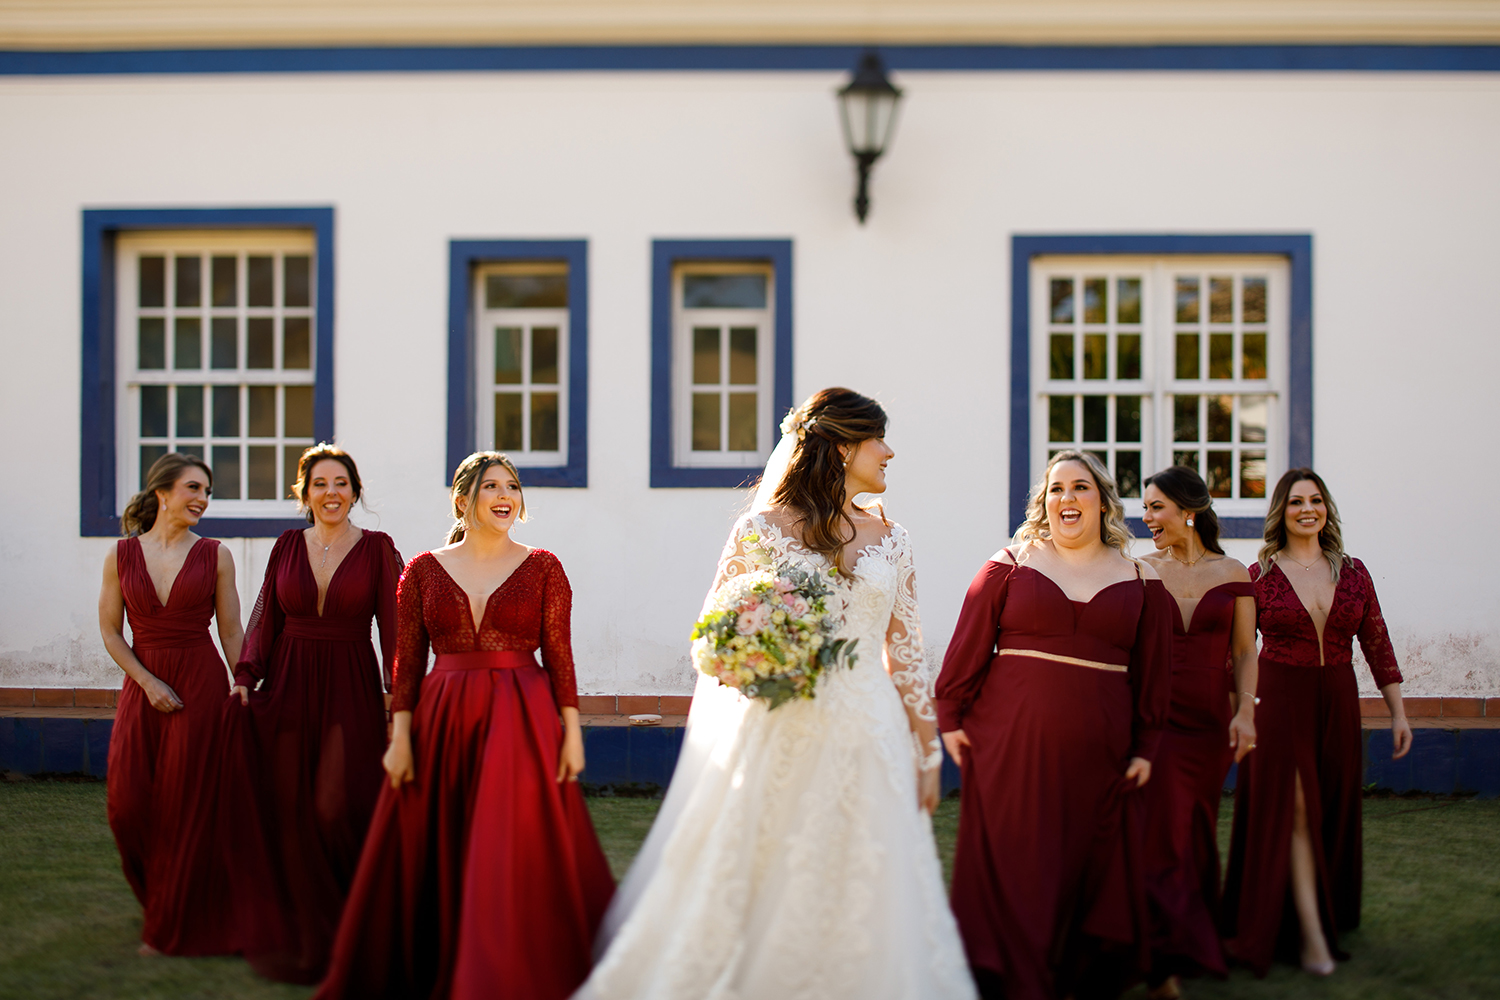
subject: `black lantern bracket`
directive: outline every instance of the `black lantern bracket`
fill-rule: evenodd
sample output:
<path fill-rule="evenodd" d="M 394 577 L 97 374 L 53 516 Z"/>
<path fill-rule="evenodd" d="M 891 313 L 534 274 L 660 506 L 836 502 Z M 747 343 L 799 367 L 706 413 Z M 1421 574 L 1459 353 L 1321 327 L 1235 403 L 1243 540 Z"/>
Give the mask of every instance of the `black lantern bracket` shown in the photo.
<path fill-rule="evenodd" d="M 858 183 L 854 204 L 856 216 L 861 224 L 865 223 L 870 209 L 869 180 L 874 164 L 886 151 L 894 130 L 897 108 L 903 92 L 890 81 L 878 51 L 869 48 L 863 54 L 849 83 L 838 91 L 841 119 L 846 148 L 855 161 Z"/>

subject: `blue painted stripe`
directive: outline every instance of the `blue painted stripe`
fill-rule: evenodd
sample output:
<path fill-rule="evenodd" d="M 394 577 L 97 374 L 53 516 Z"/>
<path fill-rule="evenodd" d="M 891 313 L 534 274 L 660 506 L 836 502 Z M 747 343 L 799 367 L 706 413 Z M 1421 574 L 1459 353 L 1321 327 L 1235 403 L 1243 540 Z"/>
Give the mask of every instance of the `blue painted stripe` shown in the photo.
<path fill-rule="evenodd" d="M 856 45 L 640 45 L 540 46 L 440 46 L 164 49 L 88 51 L 0 50 L 0 75 L 21 76 L 88 75 L 416 72 L 848 71 L 864 48 Z M 1316 72 L 1500 72 L 1500 45 L 1334 45 L 1154 45 L 1134 46 L 898 45 L 881 47 L 882 56 L 893 71 Z"/>

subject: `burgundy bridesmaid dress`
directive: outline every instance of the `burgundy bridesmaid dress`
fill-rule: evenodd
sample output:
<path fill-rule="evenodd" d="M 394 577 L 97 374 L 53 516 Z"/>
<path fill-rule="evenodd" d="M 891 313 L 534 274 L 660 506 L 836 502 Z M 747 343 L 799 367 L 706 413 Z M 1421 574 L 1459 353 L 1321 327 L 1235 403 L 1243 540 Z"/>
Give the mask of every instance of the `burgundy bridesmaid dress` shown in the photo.
<path fill-rule="evenodd" d="M 1335 956 L 1343 959 L 1336 936 L 1359 926 L 1362 887 L 1362 744 L 1358 687 L 1352 664 L 1352 644 L 1356 636 L 1378 687 L 1402 680 L 1370 575 L 1360 560 L 1350 559 L 1343 566 L 1323 634 L 1323 662 L 1320 666 L 1317 630 L 1292 585 L 1277 564 L 1264 574 L 1252 566 L 1262 647 L 1259 660 L 1257 747 L 1239 766 L 1224 904 L 1226 946 L 1232 955 L 1263 977 L 1276 957 L 1299 961 L 1301 935 L 1290 892 L 1290 853 L 1296 778 L 1300 773 L 1313 849 L 1324 934 Z"/>
<path fill-rule="evenodd" d="M 1217 836 L 1220 795 L 1233 757 L 1228 738 L 1234 680 L 1229 658 L 1236 599 L 1255 596 L 1252 583 L 1247 581 L 1219 584 L 1202 595 L 1185 628 L 1179 609 L 1173 608 L 1173 642 L 1170 714 L 1144 795 L 1146 819 L 1146 878 L 1152 918 L 1152 978 L 1159 981 L 1171 975 L 1228 974 L 1220 938 L 1220 869 Z"/>
<path fill-rule="evenodd" d="M 991 561 L 974 577 L 935 688 L 941 730 L 963 729 L 973 745 L 964 753 L 960 820 L 951 900 L 971 966 L 985 996 L 1003 995 L 1008 1000 L 1050 1000 L 1063 996 L 1113 996 L 1146 969 L 1147 921 L 1141 857 L 1140 797 L 1123 778 L 1131 757 L 1153 758 L 1169 710 L 1171 598 L 1159 580 L 1127 580 L 1103 588 L 1089 602 L 1071 602 L 1057 584 L 1035 569 Z"/>
<path fill-rule="evenodd" d="M 384 664 L 393 663 L 400 558 L 388 534 L 366 530 L 338 566 L 328 585 L 321 616 L 318 612 L 318 590 L 301 528 L 282 534 L 272 551 L 236 673 L 236 683 L 252 689 L 248 707 L 232 696 L 225 708 L 222 838 L 230 854 L 236 936 L 241 950 L 259 974 L 288 982 L 317 983 L 322 977 L 384 774 L 380 761 L 387 743 L 381 669 L 371 639 L 371 617 L 379 622 Z"/>
<path fill-rule="evenodd" d="M 218 769 L 210 765 L 218 753 L 217 728 L 228 687 L 228 672 L 210 636 L 209 626 L 215 611 L 218 541 L 200 538 L 190 550 L 163 607 L 148 571 L 139 540 L 133 536 L 117 544 L 117 570 L 132 636 L 132 649 L 142 664 L 179 696 L 184 708 L 165 714 L 153 708 L 140 685 L 128 677 L 124 681 L 112 730 L 107 769 L 107 812 L 127 880 L 144 908 L 142 942 L 169 955 L 212 955 L 235 951 L 226 908 L 228 886 L 215 826 L 218 803 Z"/>
<path fill-rule="evenodd" d="M 570 636 L 571 590 L 561 565 L 553 554 L 537 549 L 491 594 L 476 630 L 467 596 L 429 552 L 408 563 L 398 591 L 398 643 L 392 711 L 411 710 L 415 780 L 396 789 L 383 785 L 320 997 L 563 1000 L 581 985 L 590 968 L 593 937 L 615 887 L 577 783 L 555 781 L 562 735 L 559 709 L 577 704 Z M 429 644 L 437 655 L 431 672 L 426 674 Z"/>

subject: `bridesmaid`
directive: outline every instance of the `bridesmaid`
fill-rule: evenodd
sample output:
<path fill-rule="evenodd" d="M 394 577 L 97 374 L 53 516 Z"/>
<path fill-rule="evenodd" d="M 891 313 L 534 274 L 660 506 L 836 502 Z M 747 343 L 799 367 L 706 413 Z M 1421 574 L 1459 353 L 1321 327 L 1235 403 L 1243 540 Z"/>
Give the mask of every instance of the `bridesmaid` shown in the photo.
<path fill-rule="evenodd" d="M 1401 677 L 1369 571 L 1344 553 L 1337 507 L 1320 477 L 1310 468 L 1287 471 L 1273 492 L 1257 567 L 1252 567 L 1262 644 L 1260 659 L 1260 749 L 1240 767 L 1225 893 L 1226 947 L 1259 976 L 1265 976 L 1274 957 L 1298 958 L 1306 972 L 1328 976 L 1340 957 L 1336 936 L 1359 926 L 1362 882 L 1362 739 L 1357 683 L 1352 667 L 1352 644 L 1355 636 L 1391 714 L 1393 758 L 1404 757 L 1413 743 L 1401 696 Z"/>
<path fill-rule="evenodd" d="M 1096 457 L 1070 449 L 1053 456 L 1011 547 L 995 554 L 978 573 L 969 589 L 936 686 L 938 719 L 946 747 L 962 770 L 962 798 L 951 902 L 983 996 L 1025 1000 L 1116 995 L 1129 979 L 1143 972 L 1146 942 L 1144 889 L 1139 876 L 1139 797 L 1127 793 L 1146 784 L 1168 712 L 1172 602 L 1153 569 L 1128 557 L 1130 537 L 1113 480 Z"/>
<path fill-rule="evenodd" d="M 593 936 L 613 891 L 613 881 L 575 779 L 585 766 L 570 639 L 571 588 L 557 557 L 509 537 L 526 512 L 516 467 L 502 454 L 481 451 L 464 460 L 454 474 L 452 497 L 456 523 L 446 547 L 413 558 L 400 578 L 392 738 L 383 763 L 391 781 L 382 791 L 319 998 L 432 997 L 564 1000 L 584 981 L 589 969 Z M 426 675 L 429 643 L 438 653 L 431 673 Z"/>
<path fill-rule="evenodd" d="M 289 982 L 316 983 L 322 976 L 381 783 L 380 758 L 387 744 L 381 674 L 369 633 L 372 616 L 379 622 L 384 668 L 391 670 L 396 636 L 396 587 L 402 563 L 389 535 L 353 526 L 348 516 L 363 494 L 355 459 L 326 442 L 303 452 L 293 492 L 312 526 L 284 532 L 271 552 L 261 592 L 249 624 L 226 717 L 225 841 L 230 844 L 235 913 L 241 950 L 260 974 Z"/>
<path fill-rule="evenodd" d="M 1154 567 L 1178 606 L 1173 616 L 1171 713 L 1145 794 L 1147 891 L 1153 917 L 1151 998 L 1176 998 L 1179 974 L 1228 974 L 1220 937 L 1220 870 L 1217 836 L 1220 797 L 1229 766 L 1255 747 L 1254 713 L 1257 672 L 1254 589 L 1244 565 L 1226 555 L 1218 541 L 1219 525 L 1206 484 L 1194 469 L 1175 465 L 1145 480 L 1144 520 L 1157 550 L 1144 559 Z"/>
<path fill-rule="evenodd" d="M 216 616 L 221 645 L 231 661 L 238 658 L 243 637 L 233 561 L 227 547 L 192 533 L 208 506 L 213 474 L 201 458 L 169 452 L 149 467 L 145 489 L 130 499 L 121 518 L 122 539 L 105 559 L 99 606 L 100 628 L 106 650 L 127 676 L 120 695 L 108 753 L 107 812 L 127 880 L 144 908 L 141 954 L 204 955 L 235 951 L 223 903 L 228 884 L 215 834 L 215 812 L 219 804 L 217 772 L 203 764 L 217 756 L 217 725 L 229 687 L 227 670 L 207 629 Z M 133 642 L 122 631 L 127 611 Z"/>

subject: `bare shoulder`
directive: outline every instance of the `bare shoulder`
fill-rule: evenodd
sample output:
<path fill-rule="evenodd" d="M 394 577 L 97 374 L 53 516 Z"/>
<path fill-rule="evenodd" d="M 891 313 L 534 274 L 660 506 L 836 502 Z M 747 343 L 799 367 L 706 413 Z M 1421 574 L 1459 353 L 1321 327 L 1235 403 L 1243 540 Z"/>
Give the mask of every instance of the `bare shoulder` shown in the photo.
<path fill-rule="evenodd" d="M 1018 565 L 1016 557 L 1012 555 L 1012 550 L 1008 547 L 1003 547 L 990 557 L 989 561 L 995 562 L 1004 565 Z"/>
<path fill-rule="evenodd" d="M 1150 562 L 1143 559 L 1135 560 L 1128 556 L 1123 557 L 1134 562 L 1135 565 L 1139 567 L 1141 578 L 1145 580 L 1160 580 L 1161 578 L 1155 566 Z"/>
<path fill-rule="evenodd" d="M 1218 566 L 1223 583 L 1247 583 L 1251 582 L 1250 574 L 1245 565 L 1238 560 L 1225 555 L 1218 562 Z"/>
<path fill-rule="evenodd" d="M 234 572 L 234 561 L 228 546 L 221 543 L 216 542 L 217 556 L 217 565 L 218 571 L 222 574 L 226 573 L 232 576 Z"/>
<path fill-rule="evenodd" d="M 1137 558 L 1143 565 L 1157 568 L 1167 565 L 1171 559 L 1164 550 L 1159 550 L 1153 549 Z"/>

